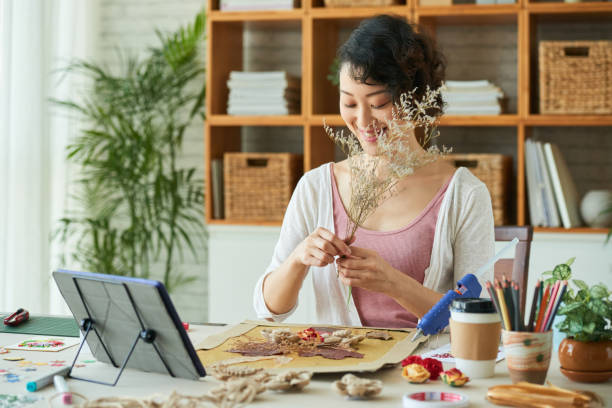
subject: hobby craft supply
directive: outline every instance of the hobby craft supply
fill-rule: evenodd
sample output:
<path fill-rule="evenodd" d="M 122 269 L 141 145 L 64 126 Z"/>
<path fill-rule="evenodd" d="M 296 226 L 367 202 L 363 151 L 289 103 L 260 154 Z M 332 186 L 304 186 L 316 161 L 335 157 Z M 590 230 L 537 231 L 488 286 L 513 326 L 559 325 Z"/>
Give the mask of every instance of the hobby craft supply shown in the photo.
<path fill-rule="evenodd" d="M 79 343 L 79 338 L 65 338 L 33 337 L 17 344 L 3 347 L 6 349 L 13 350 L 32 351 L 57 352 L 76 345 Z"/>

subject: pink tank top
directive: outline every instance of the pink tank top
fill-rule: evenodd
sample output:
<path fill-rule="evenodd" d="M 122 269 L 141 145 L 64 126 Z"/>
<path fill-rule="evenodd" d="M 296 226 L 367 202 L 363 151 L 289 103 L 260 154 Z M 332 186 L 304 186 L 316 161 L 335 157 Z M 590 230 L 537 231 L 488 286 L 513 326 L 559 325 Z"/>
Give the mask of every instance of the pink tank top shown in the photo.
<path fill-rule="evenodd" d="M 425 269 L 429 266 L 437 218 L 441 203 L 450 182 L 450 178 L 420 214 L 406 226 L 400 229 L 391 231 L 378 231 L 370 230 L 359 227 L 356 233 L 356 239 L 353 245 L 359 247 L 374 250 L 393 267 L 408 275 L 420 283 L 424 281 Z M 416 326 L 418 319 L 415 315 L 409 312 L 389 296 L 357 287 L 352 287 L 352 294 L 361 322 L 363 326 L 412 328 Z M 339 194 L 334 175 L 332 163 L 330 167 L 333 193 L 333 207 L 334 227 L 341 238 L 349 219 Z"/>

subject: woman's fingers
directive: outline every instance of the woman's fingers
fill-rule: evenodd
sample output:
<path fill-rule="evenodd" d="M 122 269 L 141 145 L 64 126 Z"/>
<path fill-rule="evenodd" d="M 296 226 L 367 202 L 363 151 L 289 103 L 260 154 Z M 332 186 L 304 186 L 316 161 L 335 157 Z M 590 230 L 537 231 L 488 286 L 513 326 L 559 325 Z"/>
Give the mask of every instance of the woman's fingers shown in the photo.
<path fill-rule="evenodd" d="M 352 270 L 367 270 L 371 268 L 371 263 L 368 259 L 353 257 L 348 258 L 340 258 L 336 261 L 339 267 Z"/>
<path fill-rule="evenodd" d="M 331 263 L 334 261 L 334 257 L 330 255 L 324 251 L 316 247 L 313 247 L 310 252 L 310 255 L 314 258 L 322 262 L 323 264 L 317 266 L 323 266 Z"/>
<path fill-rule="evenodd" d="M 317 231 L 319 236 L 325 240 L 331 243 L 335 248 L 337 252 L 335 255 L 344 255 L 349 256 L 352 252 L 348 245 L 330 231 L 321 227 L 317 229 Z"/>

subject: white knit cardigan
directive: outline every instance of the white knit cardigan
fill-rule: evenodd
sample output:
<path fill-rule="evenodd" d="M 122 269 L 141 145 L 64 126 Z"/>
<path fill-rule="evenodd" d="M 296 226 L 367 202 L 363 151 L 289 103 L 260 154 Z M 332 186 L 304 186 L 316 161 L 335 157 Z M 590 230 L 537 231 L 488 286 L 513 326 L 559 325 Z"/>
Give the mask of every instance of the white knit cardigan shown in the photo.
<path fill-rule="evenodd" d="M 494 255 L 494 226 L 490 196 L 486 186 L 465 168 L 458 168 L 454 174 L 443 199 L 438 215 L 429 267 L 425 271 L 424 286 L 441 293 L 453 288 L 458 280 L 467 273 L 473 272 Z M 273 314 L 266 306 L 263 295 L 263 282 L 266 275 L 278 268 L 302 240 L 320 226 L 334 232 L 332 188 L 329 162 L 306 173 L 298 183 L 286 211 L 279 238 L 270 264 L 255 286 L 253 303 L 258 318 L 282 321 L 294 312 L 296 307 L 284 314 Z M 316 323 L 349 326 L 360 326 L 361 322 L 353 300 L 347 305 L 348 292 L 337 276 L 334 263 L 323 267 L 311 267 L 309 271 L 312 275 L 316 305 Z M 480 277 L 481 282 L 491 278 L 492 270 Z"/>

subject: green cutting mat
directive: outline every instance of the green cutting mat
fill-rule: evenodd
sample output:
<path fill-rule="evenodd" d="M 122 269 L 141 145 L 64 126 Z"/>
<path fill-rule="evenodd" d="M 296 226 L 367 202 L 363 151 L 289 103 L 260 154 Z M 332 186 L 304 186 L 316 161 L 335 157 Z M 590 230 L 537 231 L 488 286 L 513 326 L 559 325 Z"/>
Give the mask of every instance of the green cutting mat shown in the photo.
<path fill-rule="evenodd" d="M 79 329 L 77 324 L 73 318 L 54 317 L 44 316 L 30 316 L 29 320 L 15 327 L 4 325 L 2 321 L 0 321 L 0 332 L 11 333 L 30 334 L 56 336 L 71 337 L 79 337 Z M 2 320 L 10 315 L 11 314 L 9 314 L 2 316 Z"/>

